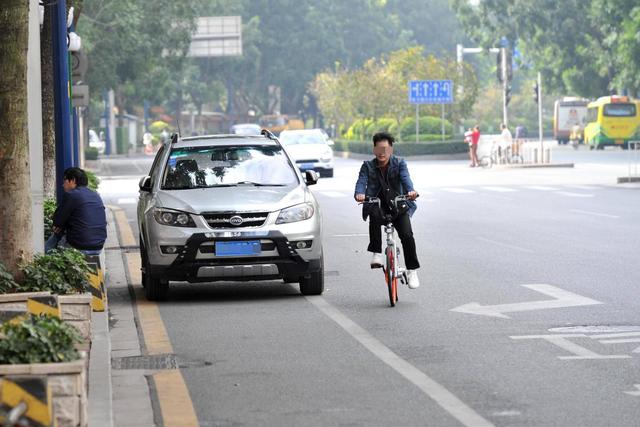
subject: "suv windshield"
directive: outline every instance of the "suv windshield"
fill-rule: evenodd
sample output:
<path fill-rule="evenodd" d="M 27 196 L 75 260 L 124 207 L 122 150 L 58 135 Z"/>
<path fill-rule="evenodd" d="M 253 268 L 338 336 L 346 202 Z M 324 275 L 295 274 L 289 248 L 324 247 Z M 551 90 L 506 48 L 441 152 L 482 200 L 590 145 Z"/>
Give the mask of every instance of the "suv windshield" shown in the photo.
<path fill-rule="evenodd" d="M 225 146 L 182 148 L 172 149 L 164 173 L 164 179 L 162 189 L 171 190 L 225 186 L 252 185 L 263 186 L 284 186 L 297 184 L 297 177 L 286 156 L 281 148 L 277 146 Z"/>

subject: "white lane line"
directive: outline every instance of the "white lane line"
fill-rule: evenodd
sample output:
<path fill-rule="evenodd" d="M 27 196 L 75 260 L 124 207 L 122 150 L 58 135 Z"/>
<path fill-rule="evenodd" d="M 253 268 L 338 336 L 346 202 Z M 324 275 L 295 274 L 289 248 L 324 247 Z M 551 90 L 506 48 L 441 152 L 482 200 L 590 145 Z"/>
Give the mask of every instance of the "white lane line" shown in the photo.
<path fill-rule="evenodd" d="M 564 185 L 564 187 L 571 188 L 586 190 L 595 190 L 600 189 L 599 187 L 584 185 Z"/>
<path fill-rule="evenodd" d="M 553 187 L 543 186 L 539 186 L 533 185 L 535 186 L 525 186 L 525 188 L 542 191 L 557 191 L 557 188 Z"/>
<path fill-rule="evenodd" d="M 117 199 L 117 205 L 130 204 L 135 204 L 137 203 L 137 199 L 133 198 L 121 198 Z"/>
<path fill-rule="evenodd" d="M 330 236 L 333 237 L 366 237 L 370 236 L 366 233 L 355 233 L 353 234 L 337 234 Z"/>
<path fill-rule="evenodd" d="M 557 194 L 566 196 L 571 197 L 587 198 L 594 197 L 594 195 L 592 194 L 578 193 L 562 191 L 558 191 L 554 193 Z"/>
<path fill-rule="evenodd" d="M 481 188 L 489 191 L 502 192 L 514 192 L 518 190 L 516 190 L 511 188 L 495 186 L 486 186 Z"/>
<path fill-rule="evenodd" d="M 493 240 L 478 236 L 476 236 L 476 239 L 489 243 L 520 251 L 523 252 L 530 253 L 534 253 L 534 251 L 529 249 L 509 244 L 506 243 Z"/>
<path fill-rule="evenodd" d="M 612 218 L 616 219 L 621 217 L 620 216 L 602 213 L 587 211 L 575 209 L 571 209 L 571 212 L 588 215 L 596 216 L 601 217 Z"/>
<path fill-rule="evenodd" d="M 476 191 L 463 188 L 451 187 L 447 187 L 449 188 L 442 188 L 443 191 L 451 192 L 452 193 L 463 194 L 476 193 L 474 192 Z"/>
<path fill-rule="evenodd" d="M 615 333 L 603 334 L 591 335 L 590 337 L 594 339 L 607 339 L 614 338 L 631 337 L 640 336 L 640 332 L 623 332 L 621 333 Z"/>
<path fill-rule="evenodd" d="M 608 344 L 627 343 L 635 343 L 640 342 L 640 338 L 629 338 L 625 339 L 616 339 L 604 340 L 600 340 L 598 341 L 604 344 Z"/>
<path fill-rule="evenodd" d="M 350 196 L 348 194 L 335 191 L 320 191 L 319 193 L 327 197 L 334 198 L 339 198 L 346 197 Z"/>
<path fill-rule="evenodd" d="M 333 306 L 320 296 L 307 296 L 306 299 L 327 316 L 336 323 L 374 355 L 416 386 L 451 415 L 465 426 L 472 427 L 494 426 L 491 422 L 485 419 L 444 387 L 402 358 Z"/>

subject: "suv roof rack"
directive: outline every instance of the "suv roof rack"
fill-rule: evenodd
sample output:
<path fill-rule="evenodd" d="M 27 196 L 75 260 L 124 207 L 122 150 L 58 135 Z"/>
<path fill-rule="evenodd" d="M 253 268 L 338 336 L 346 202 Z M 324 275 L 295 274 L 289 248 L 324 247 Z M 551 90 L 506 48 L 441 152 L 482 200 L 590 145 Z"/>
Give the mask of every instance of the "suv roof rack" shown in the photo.
<path fill-rule="evenodd" d="M 277 142 L 279 142 L 276 137 L 270 130 L 263 128 L 261 131 L 261 135 L 262 135 L 268 138 Z"/>
<path fill-rule="evenodd" d="M 171 137 L 171 144 L 173 144 L 177 143 L 179 138 L 179 134 L 178 133 L 174 133 Z"/>

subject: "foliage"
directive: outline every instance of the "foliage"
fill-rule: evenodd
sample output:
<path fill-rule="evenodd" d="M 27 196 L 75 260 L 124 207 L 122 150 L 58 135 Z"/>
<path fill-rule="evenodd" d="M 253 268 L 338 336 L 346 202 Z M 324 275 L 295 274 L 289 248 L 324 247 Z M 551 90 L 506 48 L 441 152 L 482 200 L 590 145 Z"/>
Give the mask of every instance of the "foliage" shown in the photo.
<path fill-rule="evenodd" d="M 91 171 L 85 170 L 88 179 L 88 183 L 87 187 L 93 191 L 97 191 L 98 188 L 100 183 L 100 179 L 97 177 L 95 173 Z"/>
<path fill-rule="evenodd" d="M 88 266 L 83 254 L 75 249 L 71 248 L 55 249 L 47 254 L 39 254 L 34 256 L 33 260 L 20 267 L 25 276 L 24 283 L 19 285 L 19 290 L 25 292 L 48 291 L 55 294 L 68 294 L 84 292 L 87 287 L 87 275 L 91 271 Z"/>
<path fill-rule="evenodd" d="M 87 147 L 84 149 L 85 159 L 86 160 L 97 160 L 98 158 L 99 152 L 97 148 L 95 147 Z"/>
<path fill-rule="evenodd" d="M 67 362 L 79 359 L 79 355 L 74 345 L 82 342 L 79 332 L 72 326 L 53 316 L 40 316 L 31 315 L 18 324 L 5 323 L 0 326 L 1 337 L 0 342 L 0 364 L 21 364 Z"/>
<path fill-rule="evenodd" d="M 347 71 L 337 67 L 336 71 L 320 73 L 310 85 L 310 90 L 317 99 L 320 110 L 327 119 L 338 125 L 352 123 L 357 119 L 369 119 L 374 121 L 383 117 L 392 117 L 398 124 L 414 111 L 415 107 L 408 103 L 408 84 L 409 80 L 449 79 L 453 81 L 454 87 L 464 86 L 465 90 L 461 96 L 456 97 L 455 103 L 448 107 L 448 117 L 456 123 L 470 112 L 478 92 L 476 79 L 469 66 L 460 67 L 454 61 L 446 59 L 442 60 L 431 56 L 424 56 L 422 47 L 413 47 L 394 52 L 366 62 L 362 68 L 354 71 Z M 425 115 L 440 115 L 440 106 L 423 106 L 422 110 Z M 357 132 L 354 127 L 351 132 Z"/>
<path fill-rule="evenodd" d="M 57 203 L 55 198 L 48 198 L 44 200 L 44 237 L 46 241 L 53 232 L 53 218 L 55 211 L 57 207 Z"/>
<path fill-rule="evenodd" d="M 607 94 L 611 91 L 628 89 L 635 93 L 640 89 L 640 78 L 636 72 L 640 64 L 640 52 L 637 36 L 640 25 L 640 8 L 635 1 L 621 0 L 604 1 L 596 0 L 567 0 L 560 2 L 548 0 L 501 0 L 483 1 L 474 5 L 466 0 L 453 0 L 452 4 L 467 33 L 485 47 L 496 46 L 504 37 L 512 49 L 515 45 L 537 70 L 542 72 L 544 80 L 543 87 L 558 93 L 579 95 L 592 98 Z"/>
<path fill-rule="evenodd" d="M 0 262 L 0 294 L 9 293 L 16 289 L 18 286 L 14 279 L 13 275 L 8 271 L 2 262 Z"/>
<path fill-rule="evenodd" d="M 422 134 L 430 134 L 439 135 L 439 139 L 441 138 L 442 128 L 442 119 L 437 117 L 421 116 L 419 120 L 419 132 Z M 400 125 L 402 140 L 410 140 L 411 138 L 415 138 L 416 128 L 416 121 L 415 117 L 410 117 L 403 120 Z M 452 124 L 446 120 L 444 121 L 445 133 L 445 137 L 447 138 L 451 136 L 453 132 Z"/>
<path fill-rule="evenodd" d="M 421 142 L 417 143 L 404 141 L 404 142 L 394 144 L 394 154 L 398 156 L 423 155 L 445 155 L 461 153 L 466 153 L 468 150 L 468 144 L 462 141 L 433 142 Z M 373 146 L 370 141 L 364 142 L 357 141 L 335 140 L 334 150 L 348 152 L 373 155 Z M 427 136 L 425 138 L 433 137 L 437 136 L 439 141 L 440 135 Z"/>

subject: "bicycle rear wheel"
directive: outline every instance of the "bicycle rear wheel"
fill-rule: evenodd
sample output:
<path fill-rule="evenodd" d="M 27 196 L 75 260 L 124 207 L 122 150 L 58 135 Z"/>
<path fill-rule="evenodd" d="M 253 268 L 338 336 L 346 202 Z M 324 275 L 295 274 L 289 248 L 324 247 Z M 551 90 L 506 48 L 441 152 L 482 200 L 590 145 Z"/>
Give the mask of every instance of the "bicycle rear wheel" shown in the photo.
<path fill-rule="evenodd" d="M 390 305 L 394 307 L 398 299 L 397 292 L 397 278 L 395 272 L 395 257 L 392 249 L 388 248 L 386 251 L 386 268 L 385 272 L 388 289 Z"/>

